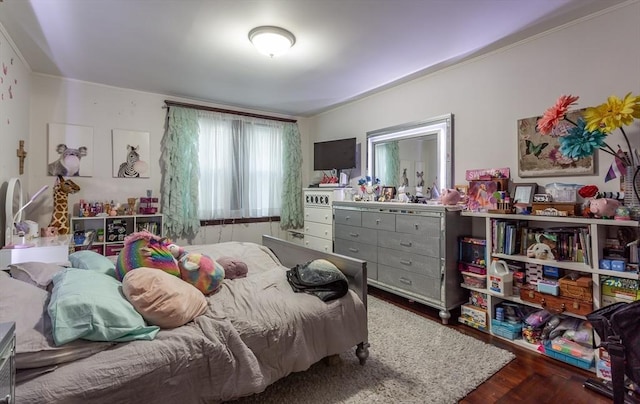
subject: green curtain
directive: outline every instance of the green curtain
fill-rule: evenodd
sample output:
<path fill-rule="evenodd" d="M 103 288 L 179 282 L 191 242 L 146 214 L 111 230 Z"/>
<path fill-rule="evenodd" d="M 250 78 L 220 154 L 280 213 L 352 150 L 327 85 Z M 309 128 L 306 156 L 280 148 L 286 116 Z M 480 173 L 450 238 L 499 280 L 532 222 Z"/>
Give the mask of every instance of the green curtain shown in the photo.
<path fill-rule="evenodd" d="M 163 177 L 161 185 L 161 206 L 164 217 L 165 234 L 172 238 L 185 238 L 191 241 L 197 234 L 200 227 L 200 222 L 198 218 L 198 205 L 199 173 L 198 144 L 199 140 L 197 110 L 171 106 L 168 111 L 168 119 L 166 131 L 162 141 L 162 152 L 160 162 Z"/>
<path fill-rule="evenodd" d="M 399 146 L 398 141 L 392 141 L 383 144 L 379 144 L 375 146 L 376 175 L 384 186 L 400 186 L 400 169 Z"/>
<path fill-rule="evenodd" d="M 303 213 L 302 190 L 302 179 L 301 175 L 302 167 L 302 157 L 300 133 L 296 123 L 285 123 L 284 128 L 284 140 L 283 179 L 282 202 L 280 227 L 284 230 L 303 227 L 304 219 Z"/>

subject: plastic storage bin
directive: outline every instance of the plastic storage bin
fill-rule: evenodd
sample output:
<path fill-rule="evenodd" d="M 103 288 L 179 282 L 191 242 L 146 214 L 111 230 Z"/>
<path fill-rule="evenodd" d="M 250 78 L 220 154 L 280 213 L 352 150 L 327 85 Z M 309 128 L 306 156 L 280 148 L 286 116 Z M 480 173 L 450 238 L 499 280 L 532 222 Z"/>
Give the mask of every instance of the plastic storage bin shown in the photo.
<path fill-rule="evenodd" d="M 548 341 L 544 343 L 545 353 L 546 354 L 551 357 L 581 368 L 589 370 L 593 366 L 594 360 L 594 350 L 580 345 L 571 341 L 559 337 L 550 342 Z"/>
<path fill-rule="evenodd" d="M 520 337 L 522 332 L 523 327 L 521 322 L 517 324 L 491 319 L 491 333 L 508 339 L 513 340 Z"/>
<path fill-rule="evenodd" d="M 486 289 L 487 283 L 487 275 L 481 275 L 469 272 L 462 272 L 463 280 L 464 284 L 470 287 L 481 289 Z"/>

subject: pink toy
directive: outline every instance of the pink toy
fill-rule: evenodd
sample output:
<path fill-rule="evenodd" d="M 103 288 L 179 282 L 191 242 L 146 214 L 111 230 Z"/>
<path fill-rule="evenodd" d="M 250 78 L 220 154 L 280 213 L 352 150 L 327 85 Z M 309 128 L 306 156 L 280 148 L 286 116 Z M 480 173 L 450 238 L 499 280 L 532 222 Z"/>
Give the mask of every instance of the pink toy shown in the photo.
<path fill-rule="evenodd" d="M 601 198 L 597 199 L 591 199 L 590 204 L 589 210 L 596 218 L 609 217 L 614 217 L 616 210 L 621 204 L 616 200 L 607 198 Z"/>
<path fill-rule="evenodd" d="M 453 189 L 444 189 L 442 193 L 441 200 L 442 204 L 445 205 L 455 205 L 460 201 L 461 197 L 460 193 L 457 190 Z"/>

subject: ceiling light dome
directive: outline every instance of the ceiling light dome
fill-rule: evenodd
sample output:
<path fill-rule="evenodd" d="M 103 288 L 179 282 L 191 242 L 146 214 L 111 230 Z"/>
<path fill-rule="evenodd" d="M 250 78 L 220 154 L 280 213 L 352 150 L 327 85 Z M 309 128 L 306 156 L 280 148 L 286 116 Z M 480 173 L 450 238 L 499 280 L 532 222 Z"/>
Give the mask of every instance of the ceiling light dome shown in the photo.
<path fill-rule="evenodd" d="M 251 30 L 248 35 L 249 39 L 259 52 L 271 57 L 278 56 L 284 53 L 295 44 L 295 36 L 289 31 L 279 27 L 271 26 L 260 26 Z"/>

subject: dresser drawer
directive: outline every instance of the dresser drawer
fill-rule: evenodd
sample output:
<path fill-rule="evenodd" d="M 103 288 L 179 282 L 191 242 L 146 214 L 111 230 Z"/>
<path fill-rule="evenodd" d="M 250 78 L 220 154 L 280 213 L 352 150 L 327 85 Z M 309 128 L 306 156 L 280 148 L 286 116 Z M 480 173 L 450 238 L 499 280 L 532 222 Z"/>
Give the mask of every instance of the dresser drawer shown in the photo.
<path fill-rule="evenodd" d="M 378 264 L 378 277 L 377 281 L 415 294 L 439 301 L 441 301 L 441 284 L 440 277 L 435 278 L 417 274 L 407 271 Z"/>
<path fill-rule="evenodd" d="M 430 217 L 407 214 L 398 214 L 396 218 L 396 231 L 404 233 L 417 234 L 429 237 L 435 237 L 440 238 L 441 234 L 441 217 Z"/>
<path fill-rule="evenodd" d="M 396 220 L 395 222 L 396 215 L 392 213 L 370 212 L 362 212 L 362 226 L 368 228 L 384 230 L 394 231 L 396 226 Z"/>
<path fill-rule="evenodd" d="M 325 208 L 305 207 L 304 212 L 304 219 L 306 223 L 308 221 L 329 224 L 333 223 L 332 222 L 332 212 L 330 208 Z"/>
<path fill-rule="evenodd" d="M 335 208 L 334 213 L 335 217 L 334 220 L 336 224 L 342 224 L 356 226 L 361 226 L 362 222 L 362 215 L 361 211 L 351 210 L 345 209 L 341 209 Z"/>
<path fill-rule="evenodd" d="M 335 224 L 335 238 L 340 239 L 356 241 L 361 243 L 368 244 L 376 245 L 378 241 L 378 232 L 368 229 L 360 227 L 344 225 L 340 224 Z"/>
<path fill-rule="evenodd" d="M 309 221 L 305 221 L 304 228 L 304 234 L 326 239 L 332 239 L 332 224 L 317 223 Z"/>
<path fill-rule="evenodd" d="M 439 258 L 440 256 L 440 238 L 428 237 L 405 233 L 400 233 L 380 230 L 377 237 L 379 246 L 396 250 Z"/>
<path fill-rule="evenodd" d="M 346 240 L 335 238 L 334 252 L 340 254 L 360 259 L 369 262 L 376 262 L 377 252 L 377 246 L 373 245 L 360 243 L 350 240 Z"/>
<path fill-rule="evenodd" d="M 422 255 L 384 248 L 380 248 L 378 251 L 378 256 L 377 263 L 405 270 L 410 272 L 440 279 L 441 270 L 440 267 L 440 260 L 441 259 Z"/>
<path fill-rule="evenodd" d="M 332 252 L 332 248 L 333 244 L 331 239 L 320 238 L 308 235 L 304 235 L 304 246 L 316 250 L 326 252 Z"/>

